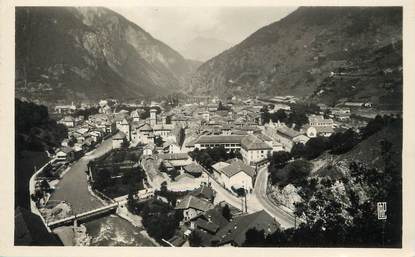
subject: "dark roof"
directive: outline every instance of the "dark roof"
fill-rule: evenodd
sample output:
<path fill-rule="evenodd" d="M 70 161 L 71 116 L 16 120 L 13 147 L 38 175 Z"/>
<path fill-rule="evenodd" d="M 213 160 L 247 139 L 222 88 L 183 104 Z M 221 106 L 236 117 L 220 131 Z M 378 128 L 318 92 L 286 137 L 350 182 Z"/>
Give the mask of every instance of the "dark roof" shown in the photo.
<path fill-rule="evenodd" d="M 199 165 L 193 162 L 192 163 L 186 166 L 184 166 L 184 170 L 189 173 L 198 174 L 202 174 L 203 170 L 203 168 Z"/>
<path fill-rule="evenodd" d="M 191 192 L 191 195 L 198 197 L 201 197 L 210 200 L 214 198 L 215 193 L 211 187 L 203 185 L 200 186 L 200 187 Z"/>
<path fill-rule="evenodd" d="M 245 242 L 246 232 L 250 229 L 264 230 L 265 234 L 270 234 L 276 231 L 280 224 L 273 219 L 268 213 L 263 210 L 250 214 L 236 217 L 228 224 L 220 229 L 215 236 L 215 240 L 219 241 L 220 246 L 221 245 L 229 243 L 240 246 Z"/>
<path fill-rule="evenodd" d="M 32 245 L 41 246 L 62 246 L 62 244 L 56 236 L 48 231 L 41 219 L 38 215 L 34 214 L 27 210 L 20 207 L 15 208 L 15 222 L 14 241 L 15 245 L 24 245 L 28 246 Z"/>
<path fill-rule="evenodd" d="M 182 246 L 186 241 L 186 239 L 182 236 L 175 235 L 175 237 L 174 235 L 171 239 L 167 240 L 173 245 L 177 247 Z"/>
<path fill-rule="evenodd" d="M 191 208 L 199 210 L 204 212 L 213 207 L 213 205 L 209 202 L 205 200 L 195 197 L 191 195 L 188 195 L 184 198 L 178 203 L 177 204 L 175 208 L 178 209 L 186 209 Z"/>
<path fill-rule="evenodd" d="M 211 233 L 216 233 L 218 231 L 219 227 L 220 226 L 212 222 L 207 221 L 201 218 L 198 218 L 195 222 L 195 224 L 196 226 L 201 228 Z"/>

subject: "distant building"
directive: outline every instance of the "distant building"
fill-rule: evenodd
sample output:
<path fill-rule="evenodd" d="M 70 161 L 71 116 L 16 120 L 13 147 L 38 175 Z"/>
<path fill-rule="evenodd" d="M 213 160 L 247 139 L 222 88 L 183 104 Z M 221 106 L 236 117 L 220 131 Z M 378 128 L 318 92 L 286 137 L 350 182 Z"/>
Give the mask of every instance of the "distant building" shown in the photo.
<path fill-rule="evenodd" d="M 66 116 L 59 121 L 58 122 L 59 124 L 63 124 L 65 126 L 69 128 L 71 128 L 75 127 L 75 118 L 72 118 L 74 117 L 67 115 L 69 116 Z"/>
<path fill-rule="evenodd" d="M 309 138 L 313 138 L 319 136 L 329 137 L 330 136 L 334 133 L 334 123 L 332 119 L 326 119 L 322 116 L 318 115 L 311 115 L 309 118 L 309 123 L 307 127 L 306 125 L 306 133 Z"/>

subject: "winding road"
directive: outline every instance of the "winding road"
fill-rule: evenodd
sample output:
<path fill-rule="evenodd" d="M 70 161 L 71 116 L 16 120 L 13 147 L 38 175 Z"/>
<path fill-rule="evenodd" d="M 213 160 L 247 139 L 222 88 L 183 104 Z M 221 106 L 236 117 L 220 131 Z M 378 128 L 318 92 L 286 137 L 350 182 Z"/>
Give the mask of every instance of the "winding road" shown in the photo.
<path fill-rule="evenodd" d="M 271 202 L 267 196 L 267 192 L 266 192 L 268 181 L 268 176 L 267 167 L 262 167 L 259 171 L 256 179 L 254 188 L 253 195 L 263 208 L 266 211 L 272 216 L 280 223 L 282 227 L 289 228 L 295 226 L 295 218 Z"/>

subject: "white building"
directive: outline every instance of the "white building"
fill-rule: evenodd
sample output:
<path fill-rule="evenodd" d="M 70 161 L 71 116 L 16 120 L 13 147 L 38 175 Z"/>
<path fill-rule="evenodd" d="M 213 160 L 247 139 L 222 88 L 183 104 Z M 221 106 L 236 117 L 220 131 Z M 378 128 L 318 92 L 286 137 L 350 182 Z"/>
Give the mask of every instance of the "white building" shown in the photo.
<path fill-rule="evenodd" d="M 268 159 L 268 158 L 272 153 L 273 149 L 270 141 L 270 144 L 265 143 L 264 141 L 253 135 L 249 135 L 242 138 L 241 143 L 241 154 L 245 163 L 249 165 L 254 165 L 257 163 Z"/>
<path fill-rule="evenodd" d="M 227 162 L 220 162 L 213 165 L 212 166 L 215 175 L 220 184 L 221 184 L 226 188 L 230 190 L 235 189 L 244 188 L 250 192 L 253 188 L 255 177 L 255 172 L 253 168 L 247 165 L 242 161 L 238 159 L 234 159 Z"/>
<path fill-rule="evenodd" d="M 125 143 L 127 139 L 126 140 L 126 135 L 121 131 L 120 131 L 115 135 L 114 135 L 112 139 L 112 143 L 113 149 L 121 148 L 123 144 L 124 143 Z"/>

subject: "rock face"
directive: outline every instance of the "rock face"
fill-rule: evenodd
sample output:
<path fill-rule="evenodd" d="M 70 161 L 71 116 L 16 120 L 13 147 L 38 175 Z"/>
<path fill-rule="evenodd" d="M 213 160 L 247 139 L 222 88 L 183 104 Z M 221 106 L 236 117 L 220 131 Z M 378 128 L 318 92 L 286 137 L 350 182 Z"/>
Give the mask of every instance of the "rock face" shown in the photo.
<path fill-rule="evenodd" d="M 160 95 L 180 90 L 187 77 L 192 70 L 194 62 L 188 62 L 178 53 L 163 43 L 153 38 L 150 34 L 113 11 L 103 8 L 89 8 L 17 7 L 16 12 L 16 95 L 50 101 L 74 99 L 87 99 L 94 100 L 106 97 L 114 97 L 122 99 Z"/>
<path fill-rule="evenodd" d="M 402 89 L 402 8 L 322 7 L 301 7 L 282 20 L 261 28 L 239 44 L 213 58 L 200 66 L 192 79 L 190 88 L 195 94 L 232 95 L 255 95 L 286 94 L 316 98 L 330 104 L 340 98 L 363 99 L 374 96 L 374 103 L 380 99 L 396 97 L 401 103 Z"/>

